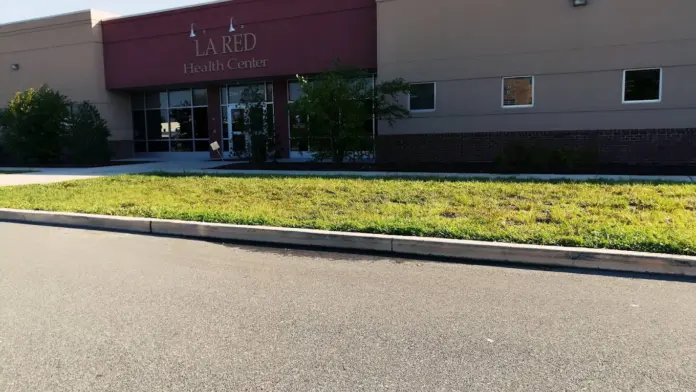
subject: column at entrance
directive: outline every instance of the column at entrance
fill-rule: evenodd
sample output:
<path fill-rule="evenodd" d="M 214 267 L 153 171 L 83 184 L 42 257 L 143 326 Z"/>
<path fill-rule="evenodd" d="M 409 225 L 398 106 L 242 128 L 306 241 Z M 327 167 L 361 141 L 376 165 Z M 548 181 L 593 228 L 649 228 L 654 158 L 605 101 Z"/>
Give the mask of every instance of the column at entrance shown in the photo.
<path fill-rule="evenodd" d="M 290 152 L 289 126 L 288 109 L 288 80 L 283 78 L 284 79 L 275 79 L 273 82 L 273 100 L 275 108 L 274 116 L 276 135 L 276 147 L 279 158 L 290 158 Z"/>
<path fill-rule="evenodd" d="M 223 133 L 227 131 L 221 129 L 222 121 L 220 95 L 220 88 L 216 85 L 207 87 L 208 105 L 208 129 L 209 143 L 217 142 L 220 146 L 220 151 L 222 154 L 223 142 Z M 219 154 L 211 150 L 210 149 L 210 158 L 219 158 Z"/>

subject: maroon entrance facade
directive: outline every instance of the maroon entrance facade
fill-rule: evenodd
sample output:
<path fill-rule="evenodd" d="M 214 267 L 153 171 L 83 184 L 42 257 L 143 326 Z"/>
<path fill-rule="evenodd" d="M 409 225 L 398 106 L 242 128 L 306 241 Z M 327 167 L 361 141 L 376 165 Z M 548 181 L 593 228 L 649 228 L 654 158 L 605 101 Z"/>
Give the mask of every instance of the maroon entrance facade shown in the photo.
<path fill-rule="evenodd" d="M 162 121 L 173 121 L 170 114 L 184 106 L 198 127 L 191 137 L 191 149 L 185 142 L 183 151 L 199 151 L 205 147 L 202 140 L 206 135 L 208 143 L 217 142 L 222 146 L 229 144 L 227 130 L 223 129 L 228 90 L 225 86 L 235 86 L 241 83 L 264 83 L 268 94 L 267 100 L 273 104 L 273 114 L 278 142 L 277 151 L 281 157 L 290 157 L 290 143 L 288 113 L 288 84 L 299 75 L 315 74 L 330 68 L 335 60 L 370 70 L 377 69 L 376 8 L 374 0 L 271 0 L 259 1 L 243 1 L 225 2 L 104 21 L 102 28 L 106 86 L 108 90 L 127 92 L 133 95 L 134 142 L 136 152 L 168 152 L 161 139 L 151 141 L 150 137 L 161 132 L 152 130 L 160 120 L 147 120 L 147 115 L 162 113 Z M 192 97 L 190 102 L 172 98 L 173 94 L 179 97 Z M 146 129 L 140 130 L 140 121 Z M 141 108 L 143 115 L 137 113 Z"/>

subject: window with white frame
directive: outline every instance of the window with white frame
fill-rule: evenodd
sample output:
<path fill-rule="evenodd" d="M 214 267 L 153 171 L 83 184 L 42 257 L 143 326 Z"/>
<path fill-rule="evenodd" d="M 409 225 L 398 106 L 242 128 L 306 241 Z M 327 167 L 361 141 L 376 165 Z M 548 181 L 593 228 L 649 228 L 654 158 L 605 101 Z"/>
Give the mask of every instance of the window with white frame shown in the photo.
<path fill-rule="evenodd" d="M 428 111 L 434 111 L 436 107 L 436 90 L 435 83 L 431 82 L 429 83 L 416 83 L 410 84 L 409 103 L 409 109 L 411 112 Z"/>
<path fill-rule="evenodd" d="M 623 74 L 623 93 L 622 97 L 623 103 L 641 103 L 660 102 L 662 98 L 662 69 L 658 68 L 648 69 L 625 70 Z"/>
<path fill-rule="evenodd" d="M 534 76 L 522 76 L 520 77 L 504 77 L 502 81 L 502 108 L 515 108 L 534 107 Z"/>

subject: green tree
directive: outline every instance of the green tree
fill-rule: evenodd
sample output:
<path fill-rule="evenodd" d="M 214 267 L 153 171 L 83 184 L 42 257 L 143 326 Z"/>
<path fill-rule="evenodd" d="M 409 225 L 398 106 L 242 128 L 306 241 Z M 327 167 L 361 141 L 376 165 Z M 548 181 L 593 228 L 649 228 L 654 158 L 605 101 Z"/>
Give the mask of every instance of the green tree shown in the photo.
<path fill-rule="evenodd" d="M 60 162 L 63 154 L 63 142 L 67 128 L 69 116 L 69 101 L 66 96 L 44 85 L 38 89 L 30 89 L 17 93 L 9 103 L 8 107 L 0 118 L 0 125 L 3 129 L 3 136 L 5 149 L 13 161 L 25 164 L 47 164 Z"/>
<path fill-rule="evenodd" d="M 110 159 L 110 153 L 108 143 L 108 137 L 111 135 L 106 122 L 101 116 L 97 108 L 89 102 L 85 101 L 77 105 L 73 105 L 73 111 L 69 119 L 68 124 L 65 143 L 67 159 L 70 163 L 77 164 L 94 164 L 108 162 Z"/>
<path fill-rule="evenodd" d="M 275 158 L 276 135 L 275 130 L 275 124 L 273 118 L 273 112 L 268 110 L 265 93 L 262 85 L 254 84 L 246 87 L 242 92 L 240 99 L 240 105 L 244 112 L 244 125 L 245 145 L 241 146 L 235 145 L 234 147 L 236 155 L 249 157 L 252 162 L 259 163 L 265 162 L 269 156 Z"/>
<path fill-rule="evenodd" d="M 291 106 L 291 114 L 303 124 L 294 130 L 294 136 L 306 137 L 317 160 L 329 159 L 333 162 L 340 163 L 349 157 L 355 157 L 367 149 L 373 150 L 373 134 L 365 130 L 373 128 L 365 126 L 375 120 L 386 120 L 390 126 L 398 119 L 409 116 L 409 111 L 398 102 L 397 97 L 409 92 L 409 85 L 402 79 L 383 81 L 373 86 L 372 75 L 365 71 L 354 67 L 344 66 L 336 63 L 334 68 L 311 79 L 297 75 L 303 94 Z"/>

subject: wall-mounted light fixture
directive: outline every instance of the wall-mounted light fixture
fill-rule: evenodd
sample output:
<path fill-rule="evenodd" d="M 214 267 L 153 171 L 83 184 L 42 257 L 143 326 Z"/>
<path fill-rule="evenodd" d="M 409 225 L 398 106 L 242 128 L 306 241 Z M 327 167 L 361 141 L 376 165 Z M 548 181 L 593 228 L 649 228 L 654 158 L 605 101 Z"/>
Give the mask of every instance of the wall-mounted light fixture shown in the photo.
<path fill-rule="evenodd" d="M 190 26 L 190 33 L 189 37 L 191 38 L 195 38 L 196 36 L 194 29 L 195 23 L 192 23 Z"/>
<path fill-rule="evenodd" d="M 231 17 L 230 19 L 230 23 L 229 32 L 235 32 L 236 30 L 234 26 L 234 17 Z"/>
<path fill-rule="evenodd" d="M 585 6 L 587 5 L 588 1 L 589 0 L 571 0 L 574 7 Z"/>
<path fill-rule="evenodd" d="M 18 71 L 20 68 L 20 64 L 16 63 L 12 64 L 11 65 L 11 70 L 16 71 Z"/>

